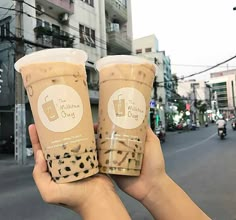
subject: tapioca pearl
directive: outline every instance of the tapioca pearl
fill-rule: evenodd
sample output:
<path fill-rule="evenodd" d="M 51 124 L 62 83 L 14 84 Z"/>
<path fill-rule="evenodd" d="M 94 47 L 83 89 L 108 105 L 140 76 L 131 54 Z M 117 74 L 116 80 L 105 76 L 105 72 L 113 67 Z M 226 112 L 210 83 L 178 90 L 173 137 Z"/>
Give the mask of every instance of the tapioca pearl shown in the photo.
<path fill-rule="evenodd" d="M 46 157 L 48 159 L 51 157 L 50 154 L 47 154 Z"/>
<path fill-rule="evenodd" d="M 88 156 L 86 157 L 86 161 L 88 161 L 92 158 L 89 156 Z"/>
<path fill-rule="evenodd" d="M 60 178 L 61 177 L 54 177 L 53 179 L 58 181 Z"/>
<path fill-rule="evenodd" d="M 65 154 L 64 152 L 64 158 L 70 158 L 72 156 L 70 154 L 66 152 Z"/>
<path fill-rule="evenodd" d="M 59 169 L 58 172 L 61 176 L 61 169 Z"/>
<path fill-rule="evenodd" d="M 135 147 L 138 148 L 138 144 L 135 144 Z"/>
<path fill-rule="evenodd" d="M 86 173 L 85 174 L 89 173 L 89 170 L 86 170 L 82 172 Z"/>
<path fill-rule="evenodd" d="M 96 156 L 94 154 L 93 158 L 94 162 L 96 160 Z"/>
<path fill-rule="evenodd" d="M 68 147 L 64 144 L 62 144 L 62 148 L 65 149 Z"/>
<path fill-rule="evenodd" d="M 84 163 L 80 163 L 80 165 L 79 165 L 81 169 L 84 168 Z"/>
<path fill-rule="evenodd" d="M 91 162 L 90 164 L 93 169 L 95 165 L 94 164 L 94 163 Z"/>
<path fill-rule="evenodd" d="M 69 176 L 70 175 L 67 175 L 63 176 L 63 178 L 68 178 Z"/>
<path fill-rule="evenodd" d="M 58 163 L 59 165 L 64 164 L 64 161 L 63 160 L 59 160 Z"/>
<path fill-rule="evenodd" d="M 52 169 L 52 160 L 50 160 L 49 159 L 48 164 Z"/>
<path fill-rule="evenodd" d="M 132 157 L 135 157 L 135 153 L 133 151 L 132 153 Z"/>
<path fill-rule="evenodd" d="M 79 176 L 79 172 L 77 172 L 73 174 L 75 175 L 73 176 L 78 177 Z"/>
<path fill-rule="evenodd" d="M 60 159 L 60 155 L 55 155 L 56 160 L 57 159 Z"/>
<path fill-rule="evenodd" d="M 117 152 L 118 154 L 122 154 L 123 152 L 118 150 Z"/>
<path fill-rule="evenodd" d="M 99 137 L 101 140 L 102 138 L 102 134 L 100 132 Z"/>
<path fill-rule="evenodd" d="M 66 172 L 67 171 L 71 171 L 71 168 L 69 167 L 65 167 Z"/>
<path fill-rule="evenodd" d="M 56 79 L 52 79 L 51 81 L 52 83 L 56 83 L 58 81 Z"/>
<path fill-rule="evenodd" d="M 81 158 L 81 156 L 75 156 L 76 160 L 80 160 Z"/>
<path fill-rule="evenodd" d="M 72 159 L 71 163 L 74 164 L 77 162 L 73 160 Z"/>

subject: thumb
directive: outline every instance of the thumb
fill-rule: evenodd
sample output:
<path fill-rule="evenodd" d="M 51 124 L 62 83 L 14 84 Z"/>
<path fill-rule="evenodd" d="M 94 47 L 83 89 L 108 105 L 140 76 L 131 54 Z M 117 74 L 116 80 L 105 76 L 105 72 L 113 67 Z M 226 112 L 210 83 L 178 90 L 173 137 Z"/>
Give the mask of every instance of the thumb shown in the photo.
<path fill-rule="evenodd" d="M 42 150 L 37 150 L 35 160 L 35 164 L 33 172 L 33 176 L 34 180 L 40 191 L 42 190 L 43 192 L 48 186 L 48 185 L 52 180 L 52 179 L 47 169 L 47 164 L 43 154 Z"/>

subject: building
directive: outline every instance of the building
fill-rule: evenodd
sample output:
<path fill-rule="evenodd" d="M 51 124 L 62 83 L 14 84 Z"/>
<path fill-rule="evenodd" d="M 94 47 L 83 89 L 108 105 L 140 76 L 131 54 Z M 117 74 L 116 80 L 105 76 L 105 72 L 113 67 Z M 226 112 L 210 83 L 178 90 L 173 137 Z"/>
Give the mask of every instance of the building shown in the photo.
<path fill-rule="evenodd" d="M 26 54 L 47 48 L 66 47 L 72 47 L 84 50 L 88 53 L 88 60 L 86 64 L 87 80 L 89 91 L 93 120 L 97 121 L 99 87 L 98 82 L 98 74 L 94 65 L 97 60 L 109 54 L 131 54 L 132 50 L 132 40 L 131 0 L 101 0 L 97 1 L 91 0 L 35 0 L 27 1 L 1 0 L 0 17 L 0 68 L 4 71 L 0 74 L 3 80 L 0 99 L 0 140 L 8 137 L 11 135 L 19 136 L 19 132 L 15 132 L 18 125 L 16 119 L 19 118 L 16 109 L 16 100 L 20 93 L 17 93 L 15 80 L 18 73 L 15 73 L 14 66 L 15 61 L 19 58 L 19 54 Z M 33 120 L 27 95 L 21 109 L 25 109 L 26 120 L 23 124 L 23 129 L 27 131 L 27 127 Z M 30 145 L 28 133 L 26 139 L 26 145 Z M 16 147 L 22 147 L 15 143 Z"/>
<path fill-rule="evenodd" d="M 209 81 L 212 87 L 213 93 L 215 93 L 217 97 L 217 103 L 220 113 L 225 115 L 228 118 L 233 116 L 231 115 L 235 115 L 235 104 L 236 100 L 235 98 L 236 90 L 235 86 L 236 80 L 236 71 L 234 68 L 233 70 L 229 70 L 225 71 L 211 73 L 211 77 Z"/>
<path fill-rule="evenodd" d="M 211 86 L 206 81 L 202 80 L 189 80 L 185 81 L 179 81 L 178 84 L 178 93 L 186 103 L 190 105 L 190 109 L 192 114 L 191 117 L 192 121 L 194 121 L 199 120 L 202 124 L 206 119 L 206 114 L 205 116 L 200 113 L 204 113 L 200 111 L 206 110 L 205 111 L 205 115 L 207 112 L 207 110 L 211 110 L 211 103 L 213 99 L 212 96 Z"/>
<path fill-rule="evenodd" d="M 133 54 L 140 56 L 152 61 L 156 64 L 157 68 L 156 69 L 156 75 L 153 89 L 152 94 L 152 100 L 150 112 L 150 122 L 152 123 L 156 120 L 156 124 L 151 124 L 154 129 L 157 125 L 159 120 L 160 120 L 165 128 L 166 124 L 165 121 L 165 113 L 169 108 L 169 102 L 171 98 L 172 92 L 172 80 L 171 67 L 170 58 L 165 55 L 165 51 L 159 51 L 159 44 L 157 39 L 155 35 L 151 35 L 144 37 L 140 38 L 133 41 Z"/>

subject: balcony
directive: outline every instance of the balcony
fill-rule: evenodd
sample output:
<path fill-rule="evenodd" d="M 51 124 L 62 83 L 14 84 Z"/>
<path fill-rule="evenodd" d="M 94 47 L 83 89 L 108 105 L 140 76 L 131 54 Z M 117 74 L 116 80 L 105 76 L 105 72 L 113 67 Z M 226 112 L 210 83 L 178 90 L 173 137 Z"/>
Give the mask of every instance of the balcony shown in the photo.
<path fill-rule="evenodd" d="M 105 7 L 106 11 L 108 14 L 109 18 L 114 19 L 112 18 L 118 19 L 121 23 L 125 23 L 127 20 L 127 7 L 123 4 L 120 2 L 116 0 L 105 0 Z"/>
<path fill-rule="evenodd" d="M 62 31 L 59 33 L 57 33 L 49 28 L 47 27 L 39 26 L 34 28 L 34 31 L 36 35 L 36 41 L 37 43 L 45 46 L 50 48 L 53 47 L 73 47 L 74 39 L 75 38 L 71 36 L 66 32 Z"/>
<path fill-rule="evenodd" d="M 130 38 L 128 37 L 126 33 L 122 34 L 121 32 L 113 31 L 108 31 L 107 34 L 108 43 L 107 41 L 108 54 L 131 54 L 132 50 L 132 42 Z"/>
<path fill-rule="evenodd" d="M 43 9 L 42 11 L 50 12 L 54 12 L 52 13 L 55 14 L 59 15 L 65 13 L 73 14 L 74 12 L 74 0 L 36 0 L 36 4 L 38 8 L 39 7 Z"/>

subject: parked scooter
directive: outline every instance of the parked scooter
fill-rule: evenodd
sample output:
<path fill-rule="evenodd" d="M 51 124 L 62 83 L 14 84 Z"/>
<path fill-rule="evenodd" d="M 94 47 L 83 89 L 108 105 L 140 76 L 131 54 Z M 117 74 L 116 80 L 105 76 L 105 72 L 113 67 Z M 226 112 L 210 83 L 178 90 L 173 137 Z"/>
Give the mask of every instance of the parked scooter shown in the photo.
<path fill-rule="evenodd" d="M 159 127 L 155 129 L 155 133 L 156 135 L 159 139 L 161 143 L 164 143 L 165 142 L 165 138 L 166 134 L 163 128 L 161 127 Z"/>

